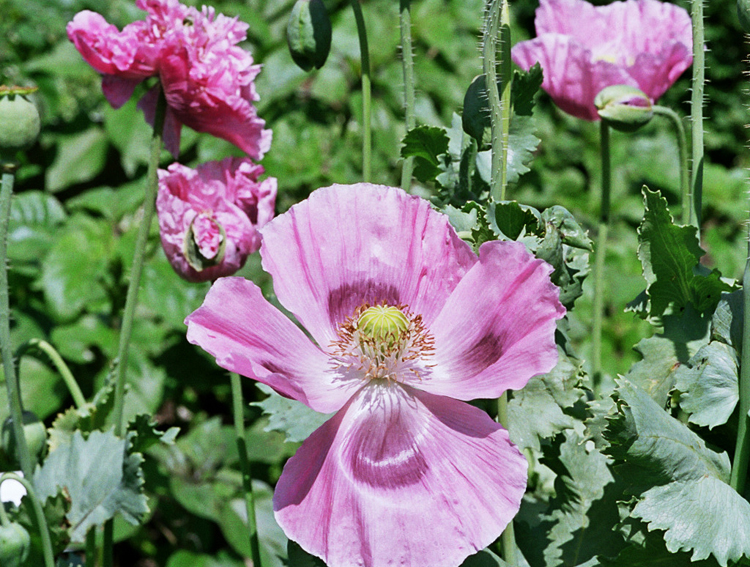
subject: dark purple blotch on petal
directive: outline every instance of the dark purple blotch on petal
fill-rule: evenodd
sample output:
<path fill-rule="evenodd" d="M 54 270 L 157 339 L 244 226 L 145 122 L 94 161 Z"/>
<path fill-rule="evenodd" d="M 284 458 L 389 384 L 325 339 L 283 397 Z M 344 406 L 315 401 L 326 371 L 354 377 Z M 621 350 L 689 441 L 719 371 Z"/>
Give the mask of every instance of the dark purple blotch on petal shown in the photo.
<path fill-rule="evenodd" d="M 328 310 L 330 321 L 334 328 L 338 328 L 348 317 L 352 316 L 355 310 L 365 303 L 372 305 L 380 304 L 384 302 L 395 306 L 400 304 L 400 294 L 398 289 L 392 285 L 370 280 L 364 280 L 353 284 L 347 284 L 330 291 L 328 299 Z"/>
<path fill-rule="evenodd" d="M 501 356 L 503 352 L 503 348 L 504 338 L 497 334 L 491 331 L 487 331 L 467 352 L 464 361 L 464 365 L 470 373 L 478 374 L 496 362 Z"/>

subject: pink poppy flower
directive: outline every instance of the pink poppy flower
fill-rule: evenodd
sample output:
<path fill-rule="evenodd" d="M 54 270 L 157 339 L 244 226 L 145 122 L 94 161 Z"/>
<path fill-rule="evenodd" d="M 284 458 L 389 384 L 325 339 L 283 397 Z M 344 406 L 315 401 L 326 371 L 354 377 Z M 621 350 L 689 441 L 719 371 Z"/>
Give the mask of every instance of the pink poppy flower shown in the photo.
<path fill-rule="evenodd" d="M 181 4 L 176 0 L 137 0 L 136 5 L 147 12 L 146 20 L 129 24 L 120 32 L 100 15 L 89 11 L 80 12 L 67 26 L 68 36 L 87 62 L 103 75 L 102 89 L 112 107 L 119 108 L 131 97 L 137 85 L 150 76 L 158 76 L 161 81 L 138 102 L 149 123 L 153 122 L 159 90 L 163 89 L 168 104 L 164 129 L 164 144 L 173 155 L 178 156 L 181 125 L 185 124 L 197 131 L 209 133 L 233 143 L 258 161 L 270 149 L 271 131 L 264 129 L 265 122 L 259 118 L 253 104 L 258 98 L 253 82 L 261 67 L 253 64 L 252 56 L 236 45 L 246 38 L 247 24 L 214 12 L 213 8 L 204 7 L 201 11 Z"/>
<path fill-rule="evenodd" d="M 258 183 L 258 177 L 265 170 L 248 159 L 227 158 L 222 161 L 202 164 L 195 170 L 176 163 L 166 170 L 159 170 L 159 187 L 156 203 L 162 244 L 166 255 L 176 272 L 189 281 L 208 281 L 234 273 L 245 264 L 247 256 L 259 249 L 261 240 L 258 230 L 273 217 L 277 186 L 275 178 L 268 178 Z"/>
<path fill-rule="evenodd" d="M 509 388 L 522 388 L 532 376 L 549 371 L 556 365 L 555 321 L 564 315 L 557 289 L 550 281 L 551 266 L 531 255 L 521 243 L 496 241 L 482 244 L 478 257 L 457 235 L 445 216 L 434 211 L 428 202 L 394 188 L 363 183 L 320 189 L 263 228 L 262 265 L 273 277 L 275 293 L 283 306 L 293 313 L 312 338 L 265 300 L 258 286 L 241 278 L 222 278 L 213 285 L 202 306 L 186 319 L 188 340 L 213 354 L 220 366 L 269 385 L 282 395 L 301 401 L 316 411 L 336 414 L 310 436 L 287 463 L 274 491 L 275 518 L 288 536 L 332 567 L 399 565 L 453 566 L 493 542 L 516 514 L 526 486 L 527 463 L 501 426 L 464 400 L 496 397 Z"/>
<path fill-rule="evenodd" d="M 592 121 L 599 120 L 594 104 L 594 98 L 604 87 L 623 84 L 639 88 L 655 102 L 692 63 L 692 35 L 691 20 L 686 10 L 675 5 L 654 0 L 627 0 L 596 8 L 584 0 L 541 0 L 535 19 L 537 38 L 514 45 L 511 53 L 513 61 L 526 71 L 539 61 L 544 73 L 543 87 L 562 110 L 576 117 Z"/>

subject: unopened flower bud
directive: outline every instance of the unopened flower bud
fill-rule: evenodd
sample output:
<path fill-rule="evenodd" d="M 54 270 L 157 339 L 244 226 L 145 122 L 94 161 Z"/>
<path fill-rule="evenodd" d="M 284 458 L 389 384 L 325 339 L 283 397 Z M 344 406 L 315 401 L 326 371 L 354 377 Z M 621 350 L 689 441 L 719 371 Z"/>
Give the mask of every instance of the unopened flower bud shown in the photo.
<path fill-rule="evenodd" d="M 36 87 L 30 88 L 0 86 L 0 154 L 6 153 L 10 154 L 28 147 L 37 139 L 40 131 L 40 117 L 36 106 L 28 99 L 27 95 L 37 90 Z"/>
<path fill-rule="evenodd" d="M 27 559 L 30 551 L 31 543 L 30 535 L 24 527 L 18 523 L 13 522 L 6 525 L 0 525 L 0 564 L 4 567 L 21 567 Z"/>
<path fill-rule="evenodd" d="M 616 85 L 607 87 L 598 93 L 594 101 L 599 117 L 614 129 L 625 132 L 633 132 L 649 122 L 654 115 L 650 98 L 642 91 L 635 87 L 627 85 Z"/>
<path fill-rule="evenodd" d="M 287 37 L 290 53 L 295 63 L 305 71 L 309 71 L 314 67 L 319 69 L 323 66 L 329 54 L 331 45 L 332 29 L 330 20 L 324 4 L 322 0 L 297 0 L 292 10 L 287 27 Z"/>

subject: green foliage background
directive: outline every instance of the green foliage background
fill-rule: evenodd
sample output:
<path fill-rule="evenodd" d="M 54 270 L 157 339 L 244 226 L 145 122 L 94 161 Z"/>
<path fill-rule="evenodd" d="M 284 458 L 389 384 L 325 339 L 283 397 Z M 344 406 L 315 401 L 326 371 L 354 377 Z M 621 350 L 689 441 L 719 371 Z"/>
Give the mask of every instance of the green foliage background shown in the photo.
<path fill-rule="evenodd" d="M 117 346 L 117 334 L 142 198 L 150 132 L 133 100 L 115 112 L 102 97 L 99 77 L 81 58 L 65 36 L 65 24 L 81 9 L 97 10 L 118 27 L 143 16 L 130 0 L 96 1 L 0 0 L 0 84 L 35 84 L 44 124 L 40 141 L 22 157 L 13 205 L 9 241 L 14 346 L 34 337 L 46 339 L 61 352 L 89 397 L 104 384 Z M 176 445 L 152 447 L 145 471 L 152 517 L 138 530 L 118 524 L 123 564 L 236 566 L 247 549 L 236 450 L 228 423 L 231 403 L 228 379 L 204 352 L 187 344 L 182 319 L 202 302 L 207 286 L 186 283 L 173 273 L 161 250 L 154 223 L 131 354 L 126 414 L 153 413 L 162 427 L 179 426 L 183 433 Z M 306 75 L 294 65 L 286 50 L 285 27 L 292 0 L 212 1 L 218 12 L 239 17 L 250 25 L 247 47 L 264 67 L 257 81 L 258 111 L 274 132 L 273 146 L 261 164 L 279 181 L 278 214 L 319 187 L 361 180 L 361 106 L 359 48 L 353 15 L 346 0 L 326 0 L 334 27 L 332 53 L 323 69 Z M 745 264 L 745 244 L 740 228 L 747 214 L 743 189 L 747 162 L 743 84 L 744 51 L 732 1 L 718 0 L 707 5 L 708 68 L 704 205 L 703 264 L 738 279 Z M 641 357 L 632 347 L 651 334 L 651 326 L 623 308 L 644 289 L 636 229 L 643 216 L 642 184 L 662 192 L 674 213 L 679 211 L 677 147 L 668 125 L 657 119 L 635 135 L 613 133 L 613 225 L 608 253 L 607 312 L 603 358 L 610 383 Z M 416 110 L 418 124 L 449 127 L 472 78 L 481 72 L 479 37 L 484 4 L 483 0 L 414 0 L 412 13 L 418 95 Z M 564 115 L 541 93 L 535 114 L 540 145 L 531 170 L 510 188 L 509 197 L 541 209 L 558 204 L 570 210 L 586 229 L 596 226 L 599 180 L 598 126 Z M 362 1 L 371 41 L 373 73 L 374 183 L 400 184 L 400 144 L 404 134 L 397 1 Z M 267 427 L 259 406 L 248 408 L 251 458 L 260 493 L 260 528 L 268 561 L 287 544 L 270 516 L 270 489 L 297 445 Z M 49 362 L 40 355 L 21 360 L 21 378 L 25 405 L 49 423 L 72 402 Z M 241 153 L 227 142 L 184 129 L 180 162 L 190 165 Z M 588 357 L 591 314 L 591 286 L 588 282 L 572 316 L 569 335 L 583 361 Z M 533 37 L 534 0 L 512 1 L 514 41 Z M 685 116 L 689 113 L 689 70 L 660 101 Z M 255 280 L 273 302 L 273 289 L 256 255 L 239 274 Z M 246 399 L 260 401 L 267 397 L 244 380 Z M 0 419 L 6 419 L 5 385 L 0 388 Z M 576 442 L 571 436 L 552 449 L 563 452 Z M 429 197 L 435 188 L 421 185 L 416 191 Z M 600 462 L 584 464 L 603 475 Z M 162 167 L 172 162 L 165 152 Z"/>

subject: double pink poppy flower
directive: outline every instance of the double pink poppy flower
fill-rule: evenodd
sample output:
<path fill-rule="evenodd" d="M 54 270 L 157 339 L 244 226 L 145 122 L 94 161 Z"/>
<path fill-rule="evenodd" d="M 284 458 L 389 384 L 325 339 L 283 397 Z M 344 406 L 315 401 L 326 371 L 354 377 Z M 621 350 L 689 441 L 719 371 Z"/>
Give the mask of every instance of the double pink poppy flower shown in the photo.
<path fill-rule="evenodd" d="M 592 121 L 599 120 L 593 99 L 603 88 L 614 85 L 628 85 L 641 89 L 654 103 L 692 63 L 692 33 L 691 20 L 686 10 L 675 5 L 654 0 L 627 0 L 596 8 L 584 0 L 541 0 L 535 19 L 537 38 L 516 44 L 511 51 L 512 59 L 526 71 L 539 61 L 544 77 L 542 86 L 559 108 L 576 117 Z"/>

